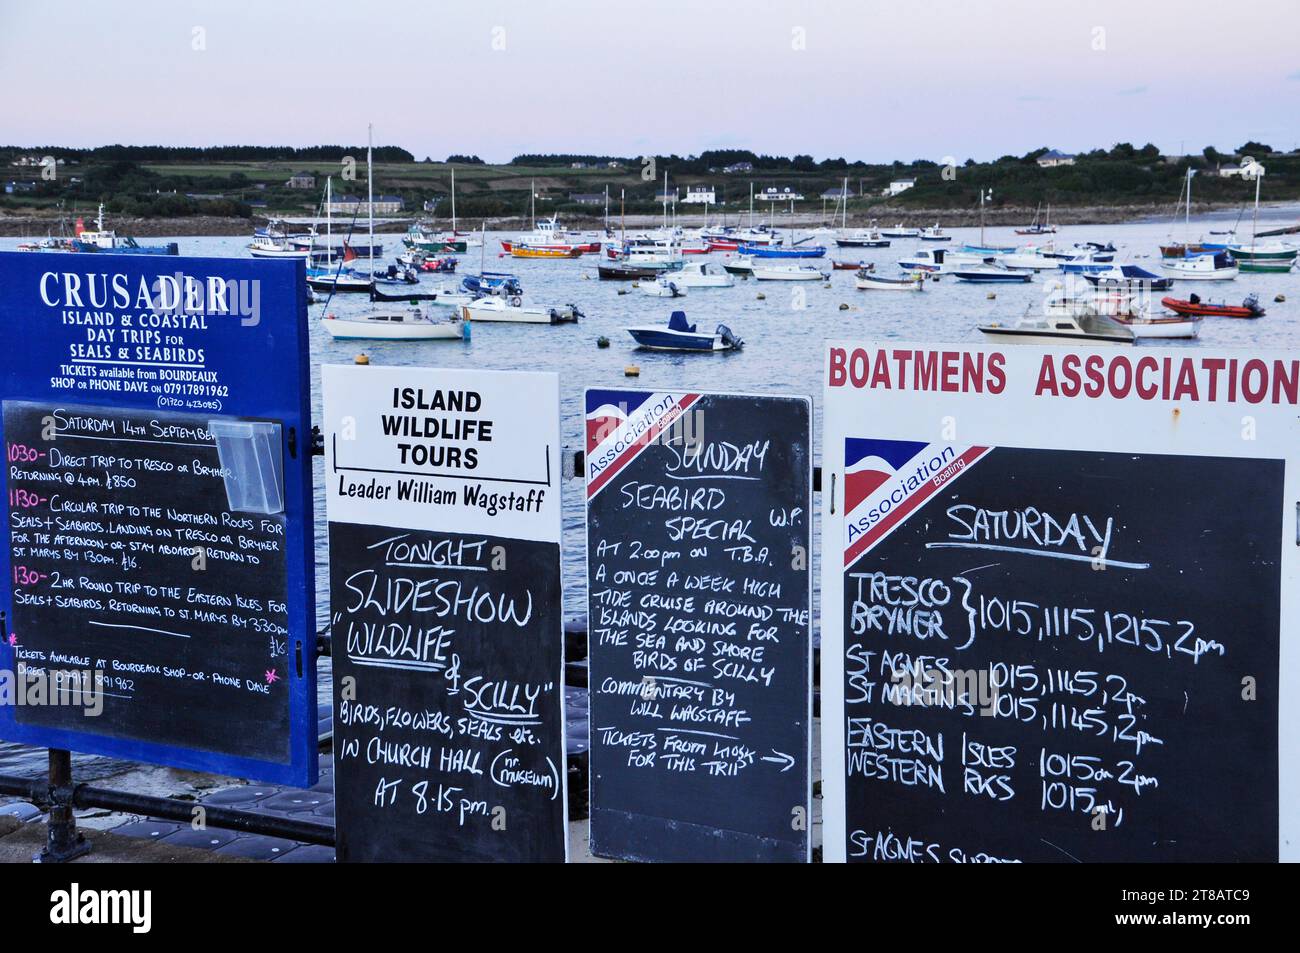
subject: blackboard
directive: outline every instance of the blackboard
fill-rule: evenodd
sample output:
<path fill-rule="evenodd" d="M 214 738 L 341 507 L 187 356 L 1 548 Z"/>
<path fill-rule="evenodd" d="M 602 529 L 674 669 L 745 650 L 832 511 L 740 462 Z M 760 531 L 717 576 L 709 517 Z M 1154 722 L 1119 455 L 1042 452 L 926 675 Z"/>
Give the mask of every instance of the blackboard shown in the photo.
<path fill-rule="evenodd" d="M 277 783 L 310 786 L 317 777 L 316 639 L 312 523 L 308 337 L 303 262 L 127 255 L 0 252 L 0 332 L 12 346 L 0 350 L 0 395 L 5 400 L 6 492 L 11 532 L 37 533 L 25 518 L 67 518 L 50 509 L 49 476 L 72 477 L 60 490 L 64 498 L 103 502 L 100 514 L 75 514 L 83 523 L 105 522 L 108 503 L 163 511 L 161 517 L 107 514 L 129 529 L 119 532 L 79 531 L 68 550 L 79 551 L 86 582 L 146 583 L 158 592 L 120 590 L 119 608 L 74 610 L 38 604 L 27 597 L 68 565 L 47 554 L 35 560 L 31 541 L 0 548 L 0 612 L 6 630 L 0 642 L 0 670 L 12 672 L 44 653 L 117 665 L 117 692 L 94 718 L 0 704 L 0 739 Z M 148 622 L 169 607 L 188 625 L 181 637 L 95 623 L 129 624 L 180 632 L 180 626 Z M 161 538 L 164 529 L 190 549 L 190 557 L 130 546 Z M 89 563 L 88 553 L 104 542 L 135 558 L 135 564 Z M 88 458 L 85 465 L 45 456 L 22 461 L 18 445 L 43 453 L 47 444 Z M 48 435 L 42 418 L 62 413 L 96 422 Z M 180 600 L 163 598 L 161 589 L 185 585 Z M 230 454 L 232 479 L 213 475 Z M 201 543 L 207 567 L 190 569 Z M 267 477 L 242 480 L 235 471 Z"/>
<path fill-rule="evenodd" d="M 563 862 L 568 844 L 560 556 L 559 425 L 558 379 L 548 374 L 327 366 L 323 369 L 327 459 L 337 852 L 339 861 Z"/>
<path fill-rule="evenodd" d="M 806 861 L 809 857 L 811 671 L 810 564 L 810 401 L 801 398 L 589 389 L 586 396 L 587 537 L 589 610 L 591 851 L 599 856 L 652 861 Z"/>
<path fill-rule="evenodd" d="M 1277 699 L 1281 461 L 1094 453 L 997 447 L 971 465 L 946 490 L 932 495 L 880 544 L 845 570 L 844 600 L 848 855 L 851 860 L 902 859 L 913 854 L 1021 861 L 1275 860 L 1277 856 Z M 846 456 L 899 454 L 901 442 L 863 441 Z M 1243 701 L 1243 677 L 1253 677 L 1260 701 Z M 1210 820 L 1236 816 L 1231 828 Z"/>
<path fill-rule="evenodd" d="M 22 675 L 67 673 L 71 704 L 17 705 L 14 717 L 20 725 L 75 731 L 92 729 L 112 738 L 151 742 L 276 763 L 289 762 L 289 669 L 300 670 L 303 659 L 290 648 L 286 601 L 285 515 L 232 511 L 210 416 L 4 401 L 3 412 L 8 464 L 8 517 L 13 606 L 7 635 Z"/>
<path fill-rule="evenodd" d="M 563 788 L 565 763 L 553 740 L 562 737 L 558 644 L 542 637 L 560 630 L 559 544 L 330 523 L 333 658 L 337 702 L 334 743 L 339 766 L 335 788 L 340 861 L 563 861 L 567 822 Z M 495 549 L 507 552 L 509 572 L 490 570 Z"/>
<path fill-rule="evenodd" d="M 828 342 L 824 419 L 822 706 L 825 856 L 828 860 L 907 862 L 1228 862 L 1285 860 L 1295 844 L 1297 757 L 1287 726 L 1294 722 L 1296 606 L 1300 355 L 1196 349 L 970 348 Z"/>

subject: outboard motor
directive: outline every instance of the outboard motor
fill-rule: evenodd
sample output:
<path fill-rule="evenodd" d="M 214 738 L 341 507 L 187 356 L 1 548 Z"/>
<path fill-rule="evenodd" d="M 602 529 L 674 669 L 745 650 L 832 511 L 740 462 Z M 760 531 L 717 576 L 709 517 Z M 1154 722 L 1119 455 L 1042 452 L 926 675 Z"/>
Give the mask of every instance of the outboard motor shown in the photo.
<path fill-rule="evenodd" d="M 743 346 L 743 341 L 733 334 L 729 328 L 725 325 L 719 324 L 716 331 L 723 343 L 734 349 L 741 349 Z"/>

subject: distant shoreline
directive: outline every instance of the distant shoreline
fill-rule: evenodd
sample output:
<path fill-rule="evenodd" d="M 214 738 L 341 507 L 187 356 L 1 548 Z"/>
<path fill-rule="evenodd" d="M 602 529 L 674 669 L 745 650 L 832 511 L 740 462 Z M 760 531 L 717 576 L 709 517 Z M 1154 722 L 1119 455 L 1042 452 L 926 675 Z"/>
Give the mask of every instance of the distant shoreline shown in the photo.
<path fill-rule="evenodd" d="M 199 216 L 168 218 L 108 217 L 107 225 L 123 236 L 143 237 L 250 236 L 255 228 L 266 225 L 267 216 L 257 215 L 250 218 Z M 902 225 L 916 227 L 938 223 L 948 228 L 979 226 L 979 209 L 910 209 L 884 204 L 848 215 L 848 227 L 865 227 L 873 220 L 882 226 Z M 1173 211 L 1167 202 L 1136 205 L 1052 208 L 1051 223 L 1061 226 L 1123 224 L 1172 219 Z M 77 216 L 0 212 L 0 237 L 40 238 L 68 230 Z M 804 228 L 827 224 L 840 225 L 839 219 L 829 222 L 818 212 L 809 211 L 771 216 L 756 208 L 755 221 L 769 221 L 778 228 L 795 226 Z M 985 224 L 991 227 L 1026 226 L 1033 220 L 1035 209 L 1009 207 L 986 210 Z M 527 231 L 531 222 L 524 216 L 511 216 L 486 219 L 488 231 Z M 567 226 L 580 229 L 600 228 L 604 211 L 586 215 L 566 214 L 561 221 Z M 1267 210 L 1271 226 L 1286 218 L 1277 212 L 1293 209 L 1295 221 L 1300 221 L 1300 207 L 1286 202 L 1261 205 L 1261 214 Z M 1240 203 L 1193 203 L 1192 216 L 1241 210 Z M 661 225 L 663 218 L 658 214 L 626 215 L 625 227 L 639 229 Z M 703 214 L 678 212 L 675 224 L 692 229 L 706 223 Z M 376 228 L 378 232 L 391 233 L 403 232 L 419 216 L 409 216 Z M 747 208 L 727 208 L 726 223 L 743 225 L 749 221 Z M 458 224 L 462 231 L 472 231 L 482 226 L 483 219 L 462 219 Z M 449 228 L 446 218 L 433 219 L 434 228 Z M 615 230 L 621 226 L 618 217 L 611 213 L 610 224 Z M 721 217 L 715 210 L 709 217 L 709 224 L 717 224 Z M 80 215 L 89 225 L 89 214 Z M 341 225 L 335 233 L 345 232 Z"/>

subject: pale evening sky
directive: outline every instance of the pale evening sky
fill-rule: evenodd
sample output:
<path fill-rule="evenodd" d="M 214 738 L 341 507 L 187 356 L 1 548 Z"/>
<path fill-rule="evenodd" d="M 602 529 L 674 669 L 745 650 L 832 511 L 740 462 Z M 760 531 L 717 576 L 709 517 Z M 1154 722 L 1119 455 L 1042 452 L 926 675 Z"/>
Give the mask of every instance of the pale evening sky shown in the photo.
<path fill-rule="evenodd" d="M 273 2 L 153 0 L 48 4 L 0 0 L 0 143 L 28 146 L 122 143 L 176 145 L 362 143 L 367 121 L 375 123 L 377 143 L 400 144 L 419 158 L 469 152 L 497 162 L 524 152 L 667 154 L 736 147 L 768 153 L 883 160 L 992 158 L 1045 145 L 1073 152 L 1123 141 L 1198 152 L 1208 143 L 1227 151 L 1250 138 L 1290 150 L 1300 142 L 1300 1 L 1288 0 L 1142 2 L 990 0 L 680 2 L 676 0 L 474 0 L 470 2 Z"/>

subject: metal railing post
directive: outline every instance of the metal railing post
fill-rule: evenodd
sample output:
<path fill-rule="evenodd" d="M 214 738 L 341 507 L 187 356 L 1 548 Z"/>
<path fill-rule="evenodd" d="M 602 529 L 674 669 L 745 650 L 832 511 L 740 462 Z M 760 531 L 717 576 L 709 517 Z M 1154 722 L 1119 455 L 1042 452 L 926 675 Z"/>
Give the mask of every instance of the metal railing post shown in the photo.
<path fill-rule="evenodd" d="M 77 830 L 72 799 L 72 778 L 71 755 L 68 750 L 50 748 L 48 754 L 49 769 L 48 776 L 50 807 L 47 823 L 47 838 L 45 848 L 33 858 L 36 863 L 64 863 L 89 852 L 92 845 Z"/>

